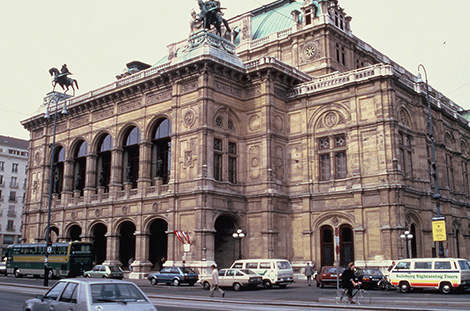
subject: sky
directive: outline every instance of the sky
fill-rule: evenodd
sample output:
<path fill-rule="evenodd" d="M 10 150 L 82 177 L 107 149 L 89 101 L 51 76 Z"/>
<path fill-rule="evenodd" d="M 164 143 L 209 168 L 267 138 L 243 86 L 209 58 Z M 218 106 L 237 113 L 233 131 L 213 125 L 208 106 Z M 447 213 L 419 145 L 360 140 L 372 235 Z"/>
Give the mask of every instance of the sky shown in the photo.
<path fill-rule="evenodd" d="M 189 33 L 190 13 L 192 9 L 198 10 L 197 0 L 164 1 L 160 0 L 33 0 L 11 1 L 0 0 L 0 135 L 29 139 L 29 134 L 19 122 L 36 114 L 46 94 L 52 90 L 51 79 L 48 70 L 52 67 L 60 68 L 65 63 L 73 74 L 71 78 L 77 79 L 80 88 L 75 95 L 80 95 L 112 83 L 128 62 L 136 60 L 153 65 L 168 53 L 167 45 L 186 39 Z M 419 63 L 426 68 L 429 84 L 465 109 L 470 109 L 470 59 L 469 55 L 470 39 L 470 20 L 468 16 L 470 1 L 458 0 L 441 1 L 432 0 L 339 0 L 339 4 L 352 19 L 351 27 L 354 34 L 411 72 L 416 74 Z M 274 1 L 272 0 L 220 0 L 227 19 Z"/>

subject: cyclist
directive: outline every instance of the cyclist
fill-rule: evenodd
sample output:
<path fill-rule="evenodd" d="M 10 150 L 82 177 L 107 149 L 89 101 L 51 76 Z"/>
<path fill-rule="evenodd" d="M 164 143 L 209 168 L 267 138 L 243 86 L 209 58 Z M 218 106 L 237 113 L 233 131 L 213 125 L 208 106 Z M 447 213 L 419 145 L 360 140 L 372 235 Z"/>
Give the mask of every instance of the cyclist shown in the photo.
<path fill-rule="evenodd" d="M 348 269 L 347 269 L 343 272 L 341 277 L 342 279 L 342 284 L 343 288 L 347 289 L 347 295 L 349 300 L 353 305 L 352 297 L 352 293 L 354 288 L 363 283 L 357 279 L 357 278 L 355 274 L 355 267 L 354 262 L 350 262 L 348 265 Z"/>

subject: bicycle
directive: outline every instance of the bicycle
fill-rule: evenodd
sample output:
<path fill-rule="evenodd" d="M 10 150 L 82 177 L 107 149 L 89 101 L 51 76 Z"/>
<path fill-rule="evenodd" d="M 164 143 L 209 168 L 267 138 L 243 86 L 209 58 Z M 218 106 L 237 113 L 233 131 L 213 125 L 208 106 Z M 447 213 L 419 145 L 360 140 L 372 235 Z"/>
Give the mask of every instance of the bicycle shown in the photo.
<path fill-rule="evenodd" d="M 336 292 L 336 303 L 338 304 L 343 302 L 347 303 L 351 303 L 352 302 L 357 304 L 360 305 L 370 304 L 371 302 L 371 297 L 369 293 L 365 290 L 359 286 L 358 286 L 353 289 L 351 300 L 349 300 L 347 294 L 348 290 L 347 288 L 339 289 Z"/>

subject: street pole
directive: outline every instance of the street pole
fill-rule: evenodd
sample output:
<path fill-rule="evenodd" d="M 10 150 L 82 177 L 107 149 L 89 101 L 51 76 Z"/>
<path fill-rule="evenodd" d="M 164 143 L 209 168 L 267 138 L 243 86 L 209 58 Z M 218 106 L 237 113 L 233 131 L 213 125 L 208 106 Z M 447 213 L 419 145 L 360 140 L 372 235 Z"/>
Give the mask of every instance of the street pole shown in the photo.
<path fill-rule="evenodd" d="M 434 193 L 433 197 L 436 201 L 436 212 L 437 216 L 441 216 L 440 205 L 440 201 L 441 195 L 439 194 L 438 179 L 436 158 L 435 143 L 433 125 L 432 112 L 431 103 L 429 97 L 429 87 L 426 69 L 422 64 L 419 64 L 418 68 L 418 83 L 420 79 L 422 83 L 421 76 L 419 72 L 419 69 L 422 68 L 424 72 L 425 76 L 426 94 L 426 99 L 428 108 L 429 136 L 431 140 L 432 152 L 432 165 L 433 171 L 431 174 L 434 179 Z M 439 250 L 439 257 L 442 258 L 444 257 L 443 242 L 439 240 L 438 244 Z"/>
<path fill-rule="evenodd" d="M 47 218 L 46 241 L 46 250 L 44 264 L 44 280 L 43 285 L 48 286 L 49 277 L 48 258 L 51 251 L 51 240 L 50 233 L 51 211 L 52 199 L 54 176 L 54 164 L 55 142 L 56 138 L 57 116 L 58 104 L 60 100 L 65 98 L 59 93 L 53 92 L 48 103 L 46 115 L 44 116 L 46 119 L 50 118 L 49 111 L 49 106 L 54 100 L 55 102 L 54 120 L 53 127 L 53 132 L 51 149 L 50 166 L 50 179 L 49 186 L 48 209 Z M 64 101 L 64 108 L 62 112 L 63 114 L 67 114 L 65 103 Z"/>
<path fill-rule="evenodd" d="M 242 259 L 241 244 L 241 239 L 245 237 L 245 233 L 243 233 L 242 229 L 238 229 L 235 233 L 232 234 L 232 237 L 238 240 L 239 244 L 239 252 L 238 259 Z"/>

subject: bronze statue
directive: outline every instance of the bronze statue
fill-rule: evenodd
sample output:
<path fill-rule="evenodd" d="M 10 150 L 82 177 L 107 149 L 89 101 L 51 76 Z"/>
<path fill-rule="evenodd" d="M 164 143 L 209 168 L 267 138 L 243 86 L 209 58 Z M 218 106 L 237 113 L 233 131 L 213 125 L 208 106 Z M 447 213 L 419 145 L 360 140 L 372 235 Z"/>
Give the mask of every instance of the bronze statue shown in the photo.
<path fill-rule="evenodd" d="M 57 84 L 59 84 L 66 93 L 68 91 L 70 86 L 72 87 L 74 95 L 75 95 L 75 85 L 78 90 L 79 88 L 78 83 L 76 79 L 74 79 L 67 77 L 67 76 L 71 74 L 68 69 L 66 64 L 65 63 L 62 67 L 60 73 L 58 69 L 54 67 L 49 70 L 50 75 L 53 76 L 52 87 L 53 85 L 53 91 L 54 91 Z"/>
<path fill-rule="evenodd" d="M 221 37 L 221 25 L 224 24 L 228 32 L 232 32 L 230 28 L 227 21 L 222 17 L 223 13 L 221 12 L 222 8 L 220 6 L 220 1 L 216 0 L 209 0 L 204 2 L 203 0 L 198 0 L 199 7 L 201 11 L 198 15 L 194 16 L 195 20 L 195 24 L 199 20 L 203 20 L 203 28 L 210 30 L 212 24 L 216 29 L 216 33 Z"/>

